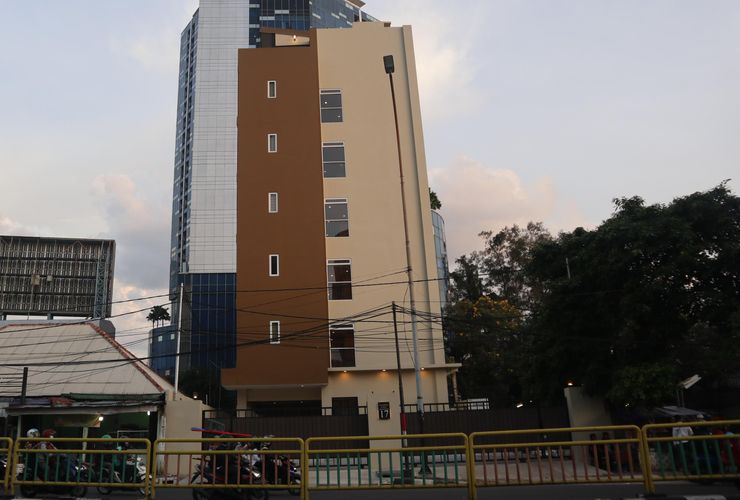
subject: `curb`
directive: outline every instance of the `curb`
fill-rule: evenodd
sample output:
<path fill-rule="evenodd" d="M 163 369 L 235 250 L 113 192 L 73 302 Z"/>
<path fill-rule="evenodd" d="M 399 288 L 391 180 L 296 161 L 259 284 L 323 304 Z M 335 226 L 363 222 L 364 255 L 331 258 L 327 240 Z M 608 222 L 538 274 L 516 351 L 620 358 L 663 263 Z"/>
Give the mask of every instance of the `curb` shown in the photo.
<path fill-rule="evenodd" d="M 649 498 L 653 498 L 661 500 L 740 500 L 740 496 L 735 495 L 731 496 L 719 495 L 684 495 L 682 496 L 661 496 L 641 497 L 637 497 L 625 498 L 622 500 L 645 500 Z"/>

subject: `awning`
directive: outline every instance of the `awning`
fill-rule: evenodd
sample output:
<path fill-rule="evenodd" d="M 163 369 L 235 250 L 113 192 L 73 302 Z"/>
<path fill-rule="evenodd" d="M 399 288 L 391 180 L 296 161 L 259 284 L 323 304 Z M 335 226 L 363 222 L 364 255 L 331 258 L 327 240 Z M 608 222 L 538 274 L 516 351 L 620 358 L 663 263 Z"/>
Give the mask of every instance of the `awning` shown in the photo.
<path fill-rule="evenodd" d="M 701 418 L 705 417 L 704 412 L 699 411 L 683 407 L 675 406 L 664 406 L 653 409 L 657 415 L 667 417 L 696 417 Z"/>
<path fill-rule="evenodd" d="M 165 403 L 160 400 L 138 401 L 74 401 L 66 400 L 64 404 L 55 404 L 54 400 L 38 401 L 42 398 L 33 398 L 36 399 L 23 405 L 17 404 L 6 407 L 7 414 L 11 416 L 28 415 L 105 415 L 128 413 L 135 413 L 151 411 L 157 411 Z"/>

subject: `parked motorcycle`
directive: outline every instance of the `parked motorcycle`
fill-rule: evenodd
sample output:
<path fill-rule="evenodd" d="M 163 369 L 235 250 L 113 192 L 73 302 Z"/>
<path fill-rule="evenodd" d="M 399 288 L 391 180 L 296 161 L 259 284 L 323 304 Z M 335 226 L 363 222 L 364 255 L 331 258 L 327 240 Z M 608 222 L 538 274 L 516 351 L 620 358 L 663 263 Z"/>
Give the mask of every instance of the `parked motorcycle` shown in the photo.
<path fill-rule="evenodd" d="M 111 463 L 107 463 L 101 468 L 100 475 L 95 475 L 95 479 L 109 484 L 102 486 L 98 486 L 97 489 L 101 494 L 106 495 L 110 494 L 113 490 L 120 490 L 131 491 L 130 487 L 117 486 L 116 483 L 142 483 L 142 485 L 137 491 L 144 496 L 146 492 L 144 485 L 147 473 L 146 466 L 142 457 L 138 456 L 129 456 L 126 459 L 122 478 L 120 467 L 115 466 Z"/>
<path fill-rule="evenodd" d="M 241 461 L 238 467 L 236 457 L 233 455 L 234 460 L 219 459 L 219 457 L 226 457 L 226 455 L 215 455 L 215 467 L 211 460 L 207 458 L 201 464 L 197 464 L 195 472 L 189 483 L 194 484 L 241 484 L 245 485 L 262 483 L 262 475 L 247 461 Z M 192 488 L 192 496 L 194 500 L 223 500 L 227 499 L 236 500 L 268 500 L 270 491 L 260 488 Z"/>
<path fill-rule="evenodd" d="M 253 467 L 259 471 L 264 471 L 266 481 L 270 484 L 277 485 L 283 484 L 287 486 L 287 490 L 290 495 L 296 496 L 300 495 L 301 475 L 295 463 L 286 456 L 282 455 L 264 454 L 264 459 L 265 463 L 263 468 L 260 460 Z"/>
<path fill-rule="evenodd" d="M 47 459 L 35 456 L 39 454 L 34 453 L 29 461 L 23 468 L 18 477 L 22 480 L 31 480 L 40 482 L 54 479 L 54 475 L 61 481 L 76 481 L 86 484 L 89 480 L 89 471 L 87 465 L 79 463 L 77 459 L 65 454 L 55 454 Z M 20 489 L 23 496 L 31 498 L 40 493 L 47 493 L 69 495 L 76 497 L 85 497 L 88 487 L 84 484 L 60 485 L 21 484 Z"/>

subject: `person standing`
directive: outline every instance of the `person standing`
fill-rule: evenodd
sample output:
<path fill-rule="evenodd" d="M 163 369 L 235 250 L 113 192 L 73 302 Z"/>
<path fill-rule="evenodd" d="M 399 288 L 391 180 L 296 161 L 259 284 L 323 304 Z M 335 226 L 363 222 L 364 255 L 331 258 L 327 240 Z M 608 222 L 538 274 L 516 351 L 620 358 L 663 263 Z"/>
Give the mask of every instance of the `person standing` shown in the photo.
<path fill-rule="evenodd" d="M 677 425 L 672 428 L 672 436 L 679 439 L 673 443 L 679 455 L 678 460 L 680 464 L 681 464 L 685 474 L 689 474 L 689 462 L 690 464 L 689 451 L 690 451 L 688 438 L 694 435 L 693 429 L 687 425 L 679 425 L 685 423 L 683 417 L 678 417 L 677 421 Z"/>

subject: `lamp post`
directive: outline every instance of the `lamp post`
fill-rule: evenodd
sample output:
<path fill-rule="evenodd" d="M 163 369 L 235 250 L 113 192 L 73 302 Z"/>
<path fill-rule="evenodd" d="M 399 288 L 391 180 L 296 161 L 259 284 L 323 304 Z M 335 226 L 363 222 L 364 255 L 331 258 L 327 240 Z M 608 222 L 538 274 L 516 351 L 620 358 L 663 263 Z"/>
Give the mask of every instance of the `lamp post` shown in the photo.
<path fill-rule="evenodd" d="M 405 246 L 407 266 L 407 275 L 409 294 L 409 301 L 411 313 L 411 324 L 416 387 L 417 399 L 417 414 L 419 421 L 420 431 L 423 435 L 424 429 L 424 406 L 421 382 L 417 330 L 415 311 L 414 289 L 412 276 L 411 253 L 408 227 L 401 148 L 397 108 L 393 78 L 393 74 L 395 70 L 393 55 L 385 55 L 383 59 L 386 74 L 388 74 L 393 108 L 398 160 L 402 208 L 403 223 L 405 240 Z"/>

